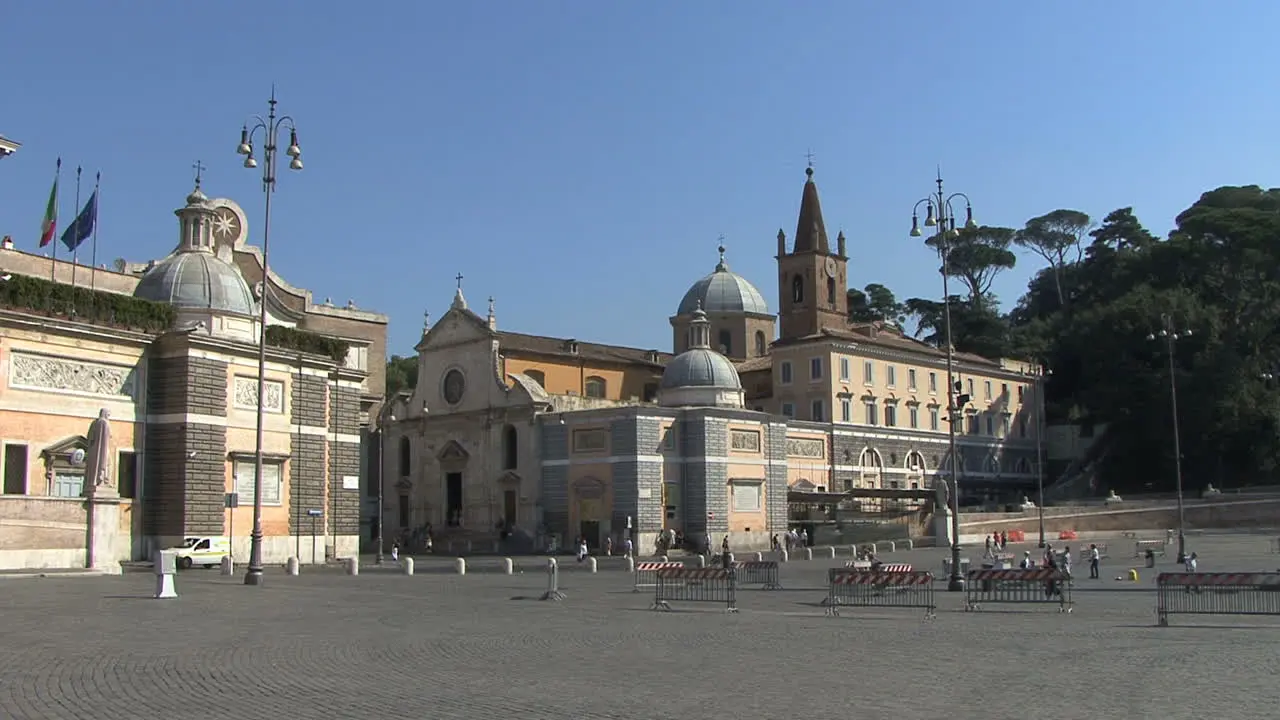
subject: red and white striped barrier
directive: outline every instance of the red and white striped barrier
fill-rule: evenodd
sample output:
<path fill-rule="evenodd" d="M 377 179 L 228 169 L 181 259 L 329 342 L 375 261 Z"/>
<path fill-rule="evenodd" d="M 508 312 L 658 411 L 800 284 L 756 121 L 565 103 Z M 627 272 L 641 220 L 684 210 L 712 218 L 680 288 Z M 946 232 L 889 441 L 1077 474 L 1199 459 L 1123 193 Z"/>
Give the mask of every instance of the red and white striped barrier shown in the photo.
<path fill-rule="evenodd" d="M 908 573 L 912 572 L 912 565 L 908 564 L 882 564 L 879 569 L 880 572 L 893 573 Z"/>
<path fill-rule="evenodd" d="M 904 586 L 925 584 L 933 582 L 933 575 L 928 572 L 915 572 L 907 570 L 905 571 L 866 571 L 844 572 L 834 575 L 831 579 L 832 584 L 845 585 Z"/>
<path fill-rule="evenodd" d="M 709 568 L 687 568 L 679 567 L 677 568 L 665 568 L 657 570 L 656 575 L 664 579 L 728 579 L 730 571 L 721 568 L 717 569 Z"/>
<path fill-rule="evenodd" d="M 1273 573 L 1160 573 L 1157 578 L 1157 585 L 1186 586 L 1246 586 L 1275 587 L 1280 586 L 1280 575 Z"/>
<path fill-rule="evenodd" d="M 983 569 L 970 571 L 968 576 L 969 580 L 1004 581 L 1044 581 L 1062 579 L 1061 571 L 1050 568 L 1037 568 L 1035 569 Z"/>
<path fill-rule="evenodd" d="M 679 562 L 660 562 L 647 561 L 635 563 L 633 592 L 639 592 L 643 589 L 655 588 L 656 584 L 656 572 L 667 569 L 680 569 L 685 566 Z"/>

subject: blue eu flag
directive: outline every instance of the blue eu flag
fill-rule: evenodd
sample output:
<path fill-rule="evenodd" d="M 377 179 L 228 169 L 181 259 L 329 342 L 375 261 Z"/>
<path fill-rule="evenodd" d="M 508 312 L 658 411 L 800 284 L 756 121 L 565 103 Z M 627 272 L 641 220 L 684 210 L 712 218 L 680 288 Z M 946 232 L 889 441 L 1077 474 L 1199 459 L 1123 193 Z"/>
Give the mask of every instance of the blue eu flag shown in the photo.
<path fill-rule="evenodd" d="M 92 235 L 97 216 L 97 190 L 95 190 L 71 225 L 67 227 L 61 237 L 61 241 L 69 251 L 74 251 L 81 244 Z"/>

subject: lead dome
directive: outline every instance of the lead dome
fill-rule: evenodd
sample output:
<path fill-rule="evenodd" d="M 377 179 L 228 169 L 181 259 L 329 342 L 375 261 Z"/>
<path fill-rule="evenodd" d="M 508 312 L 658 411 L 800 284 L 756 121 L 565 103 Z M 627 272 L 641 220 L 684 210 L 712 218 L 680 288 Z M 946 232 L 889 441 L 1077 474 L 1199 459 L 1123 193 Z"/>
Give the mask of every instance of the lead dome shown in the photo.
<path fill-rule="evenodd" d="M 744 395 L 740 378 L 731 361 L 723 355 L 711 349 L 709 344 L 710 324 L 705 313 L 699 304 L 695 304 L 689 329 L 690 337 L 690 349 L 674 358 L 666 365 L 661 379 L 659 401 L 662 406 L 689 406 L 742 408 Z"/>
<path fill-rule="evenodd" d="M 722 245 L 718 248 L 720 259 L 713 272 L 694 283 L 685 294 L 678 307 L 677 315 L 686 315 L 692 313 L 699 305 L 703 311 L 709 313 L 745 313 L 766 315 L 770 312 L 763 296 L 754 285 L 741 276 L 729 270 L 724 258 L 725 249 Z"/>

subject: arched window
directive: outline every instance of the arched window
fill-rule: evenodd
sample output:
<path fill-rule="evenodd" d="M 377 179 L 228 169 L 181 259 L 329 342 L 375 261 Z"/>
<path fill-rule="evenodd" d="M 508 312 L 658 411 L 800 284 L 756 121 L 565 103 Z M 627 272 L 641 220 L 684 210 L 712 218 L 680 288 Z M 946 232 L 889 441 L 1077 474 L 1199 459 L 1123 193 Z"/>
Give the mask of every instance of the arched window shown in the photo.
<path fill-rule="evenodd" d="M 522 372 L 525 375 L 536 382 L 545 389 L 545 373 L 541 371 L 532 369 L 527 369 Z"/>
<path fill-rule="evenodd" d="M 924 457 L 917 451 L 914 450 L 907 453 L 904 464 L 908 472 L 912 474 L 922 474 L 926 468 Z"/>
<path fill-rule="evenodd" d="M 761 331 L 757 331 L 755 334 L 755 350 L 757 356 L 762 356 L 766 354 L 767 350 L 767 342 L 765 334 Z"/>
<path fill-rule="evenodd" d="M 828 278 L 827 281 L 828 303 L 831 308 L 835 308 L 837 304 L 836 291 L 836 284 L 834 278 Z"/>
<path fill-rule="evenodd" d="M 726 329 L 721 329 L 718 334 L 718 338 L 719 352 L 724 355 L 731 355 L 731 346 L 732 336 L 730 331 Z"/>
<path fill-rule="evenodd" d="M 799 275 L 797 275 L 793 278 L 791 286 L 793 303 L 800 304 L 804 302 L 804 285 L 803 278 Z"/>
<path fill-rule="evenodd" d="M 518 463 L 518 436 L 516 428 L 511 425 L 505 425 L 503 433 L 503 470 L 512 470 L 517 469 Z"/>
<path fill-rule="evenodd" d="M 399 468 L 401 477 L 407 477 L 410 475 L 411 463 L 411 455 L 410 442 L 407 437 L 402 437 L 399 442 Z"/>
<path fill-rule="evenodd" d="M 596 376 L 590 376 L 585 379 L 584 388 L 585 397 L 605 399 L 607 395 L 607 386 L 606 382 L 603 378 Z"/>

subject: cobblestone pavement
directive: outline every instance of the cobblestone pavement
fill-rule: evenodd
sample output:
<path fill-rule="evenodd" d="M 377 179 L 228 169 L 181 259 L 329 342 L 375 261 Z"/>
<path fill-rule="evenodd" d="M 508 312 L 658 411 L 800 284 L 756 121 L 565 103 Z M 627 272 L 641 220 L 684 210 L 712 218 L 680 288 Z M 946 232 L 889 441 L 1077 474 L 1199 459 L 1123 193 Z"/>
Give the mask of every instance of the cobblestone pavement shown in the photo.
<path fill-rule="evenodd" d="M 494 573 L 397 575 L 389 569 L 351 577 L 319 571 L 291 578 L 273 569 L 264 588 L 250 588 L 210 571 L 180 573 L 178 600 L 150 600 L 153 577 L 137 572 L 114 578 L 44 578 L 0 581 L 0 716 L 16 720 L 78 718 L 248 719 L 253 718 L 485 718 L 597 720 L 811 717 L 1006 718 L 1047 715 L 1056 718 L 1274 718 L 1271 688 L 1279 668 L 1280 618 L 1179 618 L 1174 627 L 1156 628 L 1150 571 L 1136 584 L 1106 580 L 1079 583 L 1076 612 L 1068 616 L 1040 608 L 963 613 L 959 596 L 938 591 L 938 619 L 926 623 L 916 610 L 848 609 L 838 619 L 823 616 L 823 572 L 835 563 L 816 560 L 785 565 L 782 591 L 740 590 L 738 616 L 676 602 L 677 613 L 650 613 L 651 595 L 631 593 L 629 576 L 614 570 L 591 574 L 567 567 L 561 579 L 564 602 L 539 602 L 546 576 L 532 571 L 509 577 Z M 1276 570 L 1280 556 L 1269 554 L 1265 537 L 1199 538 L 1190 546 L 1204 557 L 1202 570 Z M 893 553 L 920 568 L 938 567 L 943 550 Z M 1111 577 L 1133 563 L 1120 556 L 1104 568 Z"/>

